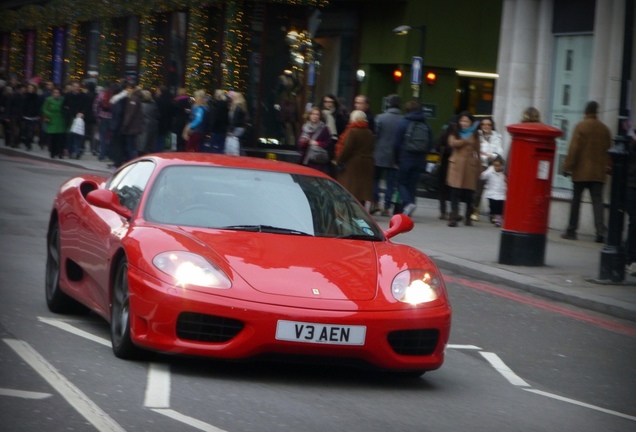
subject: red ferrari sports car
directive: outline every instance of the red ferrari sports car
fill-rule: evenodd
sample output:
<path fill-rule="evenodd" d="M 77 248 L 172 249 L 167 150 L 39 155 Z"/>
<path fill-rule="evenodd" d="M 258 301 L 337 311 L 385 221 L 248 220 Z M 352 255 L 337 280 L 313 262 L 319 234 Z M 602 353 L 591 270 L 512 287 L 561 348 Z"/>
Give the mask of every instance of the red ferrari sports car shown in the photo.
<path fill-rule="evenodd" d="M 168 153 L 138 158 L 122 167 L 109 178 L 87 175 L 70 179 L 61 186 L 52 207 L 47 237 L 46 300 L 51 312 L 64 313 L 91 310 L 109 321 L 113 352 L 119 358 L 139 358 L 146 350 L 229 359 L 272 358 L 357 362 L 388 370 L 418 374 L 441 367 L 451 326 L 451 309 L 442 276 L 433 261 L 419 250 L 389 241 L 392 236 L 412 229 L 414 222 L 406 215 L 394 215 L 385 232 L 356 200 L 332 178 L 304 166 L 255 158 L 193 153 Z"/>

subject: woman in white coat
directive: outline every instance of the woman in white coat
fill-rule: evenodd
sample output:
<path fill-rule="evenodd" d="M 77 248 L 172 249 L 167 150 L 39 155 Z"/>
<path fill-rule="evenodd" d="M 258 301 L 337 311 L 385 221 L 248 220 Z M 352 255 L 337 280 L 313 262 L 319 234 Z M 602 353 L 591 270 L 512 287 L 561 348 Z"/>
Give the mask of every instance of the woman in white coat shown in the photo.
<path fill-rule="evenodd" d="M 486 117 L 481 120 L 479 128 L 480 148 L 481 170 L 482 172 L 486 170 L 498 156 L 503 157 L 503 139 L 501 134 L 496 131 L 494 122 L 491 117 Z M 479 212 L 484 186 L 484 181 L 480 180 L 477 185 L 477 188 L 474 195 L 473 208 L 471 219 L 475 221 L 479 220 Z"/>

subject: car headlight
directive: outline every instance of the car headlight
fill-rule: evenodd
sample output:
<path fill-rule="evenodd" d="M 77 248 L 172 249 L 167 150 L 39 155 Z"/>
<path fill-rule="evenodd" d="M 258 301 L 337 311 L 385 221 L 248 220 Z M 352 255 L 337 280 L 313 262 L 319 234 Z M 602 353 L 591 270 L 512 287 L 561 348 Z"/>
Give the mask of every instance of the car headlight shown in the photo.
<path fill-rule="evenodd" d="M 153 258 L 153 264 L 161 271 L 174 278 L 176 285 L 183 287 L 190 285 L 221 289 L 227 289 L 231 288 L 231 281 L 223 271 L 217 266 L 201 256 L 193 253 L 182 251 L 173 251 L 159 254 Z"/>
<path fill-rule="evenodd" d="M 392 293 L 396 300 L 414 305 L 430 302 L 438 299 L 441 295 L 441 282 L 438 275 L 422 269 L 410 269 L 399 273 L 393 280 L 391 288 Z"/>

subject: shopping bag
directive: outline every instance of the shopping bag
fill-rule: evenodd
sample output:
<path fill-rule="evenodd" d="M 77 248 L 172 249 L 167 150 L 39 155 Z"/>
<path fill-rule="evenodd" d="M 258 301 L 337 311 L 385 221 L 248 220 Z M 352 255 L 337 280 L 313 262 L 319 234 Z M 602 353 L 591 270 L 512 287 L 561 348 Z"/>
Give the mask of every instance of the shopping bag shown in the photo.
<path fill-rule="evenodd" d="M 239 140 L 236 136 L 230 135 L 229 134 L 226 138 L 225 143 L 225 154 L 230 155 L 240 155 L 240 144 Z"/>
<path fill-rule="evenodd" d="M 84 120 L 80 117 L 75 117 L 71 126 L 70 132 L 75 134 L 82 135 L 82 137 L 85 133 L 85 125 Z"/>

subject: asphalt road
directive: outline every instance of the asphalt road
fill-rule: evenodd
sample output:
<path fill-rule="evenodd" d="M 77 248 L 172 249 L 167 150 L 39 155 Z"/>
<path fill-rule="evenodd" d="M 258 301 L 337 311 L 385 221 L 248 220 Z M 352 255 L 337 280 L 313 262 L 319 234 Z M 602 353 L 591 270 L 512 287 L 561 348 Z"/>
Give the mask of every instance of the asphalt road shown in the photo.
<path fill-rule="evenodd" d="M 538 298 L 504 286 L 496 286 L 445 273 L 454 311 L 453 328 L 445 366 L 416 379 L 339 367 L 266 363 L 232 363 L 155 354 L 143 362 L 125 362 L 114 357 L 110 348 L 107 324 L 95 315 L 61 316 L 49 313 L 44 300 L 45 237 L 49 209 L 58 184 L 80 170 L 39 161 L 0 157 L 0 431 L 229 431 L 479 431 L 624 431 L 636 429 L 636 325 Z"/>

